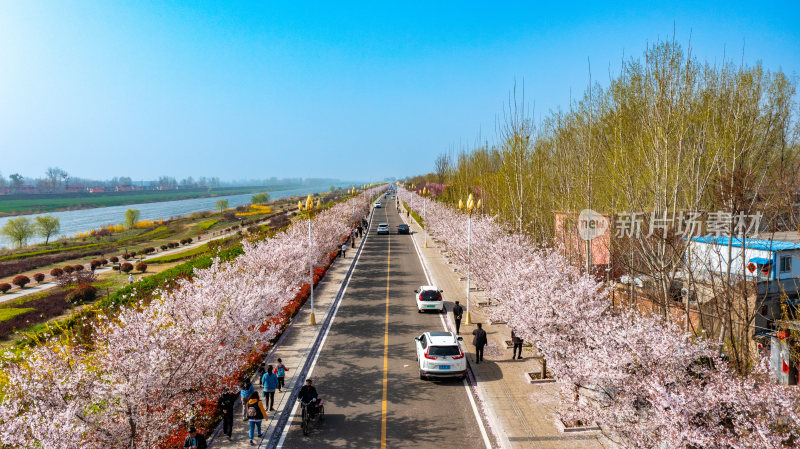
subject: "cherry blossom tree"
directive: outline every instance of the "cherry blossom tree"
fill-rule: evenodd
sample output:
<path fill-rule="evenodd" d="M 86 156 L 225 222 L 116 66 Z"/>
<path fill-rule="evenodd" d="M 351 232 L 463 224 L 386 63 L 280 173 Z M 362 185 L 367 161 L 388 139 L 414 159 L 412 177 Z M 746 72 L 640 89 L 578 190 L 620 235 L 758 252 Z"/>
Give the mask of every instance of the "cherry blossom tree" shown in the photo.
<path fill-rule="evenodd" d="M 383 186 L 364 192 L 356 210 L 349 203 L 336 205 L 315 215 L 313 241 L 309 243 L 304 224 L 300 222 L 269 239 L 257 242 L 243 241 L 244 253 L 229 263 L 216 259 L 208 269 L 196 270 L 192 279 L 179 280 L 176 288 L 157 292 L 149 303 L 138 302 L 114 315 L 97 318 L 91 347 L 78 345 L 67 337 L 50 340 L 18 358 L 7 352 L 3 368 L 6 378 L 0 387 L 0 446 L 25 448 L 154 448 L 181 423 L 177 417 L 190 414 L 194 405 L 232 386 L 230 378 L 244 365 L 248 355 L 266 346 L 277 334 L 284 307 L 293 299 L 307 279 L 308 262 L 318 264 L 349 235 L 356 219 L 369 211 L 369 200 L 387 188 Z"/>
<path fill-rule="evenodd" d="M 492 317 L 505 320 L 514 331 L 537 347 L 547 362 L 548 370 L 562 383 L 562 419 L 569 421 L 577 419 L 594 420 L 619 438 L 622 445 L 628 447 L 755 448 L 787 447 L 798 442 L 800 422 L 800 396 L 795 389 L 776 384 L 769 376 L 765 360 L 746 378 L 736 374 L 719 355 L 719 348 L 713 342 L 688 334 L 671 322 L 625 309 L 614 308 L 603 285 L 582 274 L 553 248 L 539 247 L 532 239 L 503 227 L 490 216 L 472 217 L 471 276 L 499 306 L 491 309 Z M 445 254 L 460 272 L 467 270 L 466 215 L 443 204 L 400 188 L 401 199 L 409 203 L 413 194 L 415 204 L 427 203 L 426 231 L 441 243 Z"/>

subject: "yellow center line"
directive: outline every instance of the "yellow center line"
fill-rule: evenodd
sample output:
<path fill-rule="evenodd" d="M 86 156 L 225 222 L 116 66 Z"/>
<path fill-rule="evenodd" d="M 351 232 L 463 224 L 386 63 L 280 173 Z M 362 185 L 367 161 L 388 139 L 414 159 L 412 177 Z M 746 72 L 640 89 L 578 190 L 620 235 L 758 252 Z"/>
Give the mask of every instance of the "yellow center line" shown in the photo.
<path fill-rule="evenodd" d="M 386 291 L 385 314 L 384 349 L 383 371 L 382 392 L 381 438 L 380 445 L 381 449 L 387 448 L 386 441 L 387 428 L 388 386 L 388 362 L 389 340 L 389 300 L 390 278 L 391 237 L 388 234 L 387 239 L 388 243 L 387 262 Z M 388 213 L 385 209 L 386 222 L 388 223 Z"/>

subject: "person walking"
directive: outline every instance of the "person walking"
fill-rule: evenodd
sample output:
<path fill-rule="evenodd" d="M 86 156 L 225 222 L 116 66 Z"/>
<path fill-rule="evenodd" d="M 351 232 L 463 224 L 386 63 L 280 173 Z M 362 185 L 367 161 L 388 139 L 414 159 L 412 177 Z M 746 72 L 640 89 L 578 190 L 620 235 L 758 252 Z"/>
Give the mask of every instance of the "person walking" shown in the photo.
<path fill-rule="evenodd" d="M 477 328 L 473 330 L 473 344 L 475 347 L 476 353 L 475 357 L 476 361 L 476 364 L 483 361 L 483 356 L 484 348 L 487 343 L 487 336 L 486 332 L 482 328 L 482 324 L 477 322 Z"/>
<path fill-rule="evenodd" d="M 277 364 L 275 369 L 278 380 L 278 391 L 280 392 L 284 388 L 285 382 L 285 374 L 288 369 L 282 362 L 281 358 L 277 358 Z"/>
<path fill-rule="evenodd" d="M 189 430 L 189 434 L 186 438 L 183 446 L 184 448 L 199 449 L 207 449 L 207 443 L 202 434 L 199 434 L 194 426 L 190 426 Z"/>
<path fill-rule="evenodd" d="M 463 314 L 463 307 L 459 303 L 459 301 L 455 301 L 455 303 L 452 309 L 453 318 L 455 322 L 455 326 L 457 335 L 460 334 L 460 326 Z"/>
<path fill-rule="evenodd" d="M 218 400 L 218 407 L 222 415 L 223 425 L 223 434 L 227 436 L 230 441 L 232 437 L 233 421 L 233 411 L 236 398 L 235 393 L 225 392 L 220 397 Z"/>
<path fill-rule="evenodd" d="M 240 387 L 240 393 L 242 406 L 243 418 L 244 422 L 248 420 L 247 415 L 247 401 L 250 396 L 255 390 L 250 380 L 246 378 L 242 383 Z"/>
<path fill-rule="evenodd" d="M 261 381 L 264 389 L 265 407 L 270 411 L 274 411 L 274 403 L 275 391 L 278 386 L 278 379 L 273 369 L 273 365 L 268 365 L 266 372 L 263 375 Z"/>
<path fill-rule="evenodd" d="M 516 335 L 513 329 L 511 331 L 511 338 L 513 345 L 512 359 L 522 359 L 522 351 L 523 339 L 517 336 Z"/>
<path fill-rule="evenodd" d="M 254 391 L 249 397 L 247 401 L 247 418 L 249 422 L 249 433 L 248 431 L 250 445 L 255 445 L 254 438 L 256 431 L 259 438 L 264 437 L 261 428 L 262 421 L 266 416 L 267 414 L 262 405 L 257 391 Z"/>
<path fill-rule="evenodd" d="M 350 239 L 351 243 L 351 248 L 355 248 L 355 241 L 358 236 L 357 232 L 358 231 L 354 229 Z"/>
<path fill-rule="evenodd" d="M 134 281 L 134 276 L 131 274 L 129 274 L 128 280 L 129 284 L 132 284 Z"/>
<path fill-rule="evenodd" d="M 342 244 L 341 249 L 342 257 L 345 258 L 346 258 L 346 253 L 347 247 L 346 243 L 344 244 Z"/>
<path fill-rule="evenodd" d="M 260 383 L 263 377 L 263 376 L 266 372 L 266 365 L 265 363 L 261 363 L 257 371 L 257 378 Z M 263 381 L 262 384 L 263 386 Z"/>

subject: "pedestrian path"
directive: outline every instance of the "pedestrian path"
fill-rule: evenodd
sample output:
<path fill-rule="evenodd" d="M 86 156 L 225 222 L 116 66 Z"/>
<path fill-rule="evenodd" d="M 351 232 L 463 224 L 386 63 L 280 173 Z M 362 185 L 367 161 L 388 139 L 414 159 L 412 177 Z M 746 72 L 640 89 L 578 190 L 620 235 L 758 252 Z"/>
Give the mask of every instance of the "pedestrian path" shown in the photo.
<path fill-rule="evenodd" d="M 471 351 L 468 360 L 474 378 L 475 386 L 473 390 L 482 404 L 495 436 L 502 446 L 509 449 L 526 448 L 564 449 L 569 448 L 616 448 L 615 444 L 599 431 L 577 432 L 562 432 L 558 426 L 556 413 L 559 403 L 559 382 L 531 384 L 527 372 L 541 372 L 541 360 L 532 348 L 524 348 L 523 360 L 511 360 L 512 350 L 506 348 L 506 341 L 510 339 L 510 329 L 504 324 L 490 324 L 488 320 L 488 306 L 481 307 L 475 306 L 487 300 L 482 292 L 473 290 L 471 294 L 471 316 L 473 323 L 483 323 L 489 342 L 484 354 L 484 362 L 475 365 L 471 334 L 475 326 L 462 323 L 460 333 L 464 338 L 465 348 Z M 445 293 L 446 301 L 460 301 L 466 311 L 466 285 L 463 274 L 456 273 L 431 237 L 427 239 L 427 248 L 424 247 L 424 230 L 413 220 L 401 214 L 402 218 L 409 224 L 413 232 L 412 236 L 426 268 L 432 279 Z M 447 323 L 455 331 L 451 313 L 447 313 Z"/>
<path fill-rule="evenodd" d="M 324 332 L 323 324 L 335 309 L 335 301 L 342 285 L 345 280 L 357 253 L 356 249 L 348 248 L 347 257 L 336 259 L 314 290 L 316 325 L 309 325 L 311 305 L 309 300 L 299 311 L 264 361 L 268 365 L 276 365 L 279 357 L 287 368 L 284 388 L 280 392 L 276 391 L 274 402 L 275 411 L 270 411 L 265 407 L 268 416 L 262 423 L 263 438 L 256 438 L 256 445 L 260 448 L 270 447 L 281 436 L 274 432 L 283 430 L 279 427 L 280 417 L 284 411 L 290 412 L 295 403 L 290 403 L 293 391 L 298 383 L 303 368 L 316 345 L 320 332 Z M 245 421 L 241 401 L 234 406 L 234 426 L 232 438 L 229 439 L 221 433 L 221 425 L 217 428 L 209 442 L 209 446 L 218 449 L 250 448 L 248 431 L 249 423 Z M 263 400 L 264 396 L 260 380 L 253 379 L 254 386 Z M 291 416 L 286 425 L 292 425 Z M 358 239 L 355 243 L 360 244 L 363 239 Z"/>

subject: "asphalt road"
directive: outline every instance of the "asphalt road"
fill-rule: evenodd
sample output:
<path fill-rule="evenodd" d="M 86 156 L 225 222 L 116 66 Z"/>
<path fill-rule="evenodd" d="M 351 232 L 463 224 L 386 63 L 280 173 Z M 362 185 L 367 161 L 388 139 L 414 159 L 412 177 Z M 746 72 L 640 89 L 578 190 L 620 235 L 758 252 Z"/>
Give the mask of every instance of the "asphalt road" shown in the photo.
<path fill-rule="evenodd" d="M 441 331 L 442 325 L 438 313 L 418 313 L 414 300 L 414 289 L 427 283 L 419 259 L 409 236 L 396 234 L 396 225 L 401 222 L 392 200 L 383 199 L 384 208 L 376 209 L 371 232 L 311 376 L 320 396 L 324 399 L 326 419 L 315 424 L 309 436 L 302 436 L 298 417 L 292 418 L 283 448 L 327 447 L 350 448 L 485 448 L 466 388 L 460 379 L 425 381 L 419 379 L 413 338 L 425 331 Z M 376 235 L 377 222 L 389 222 L 391 235 Z"/>

